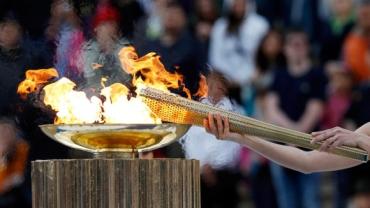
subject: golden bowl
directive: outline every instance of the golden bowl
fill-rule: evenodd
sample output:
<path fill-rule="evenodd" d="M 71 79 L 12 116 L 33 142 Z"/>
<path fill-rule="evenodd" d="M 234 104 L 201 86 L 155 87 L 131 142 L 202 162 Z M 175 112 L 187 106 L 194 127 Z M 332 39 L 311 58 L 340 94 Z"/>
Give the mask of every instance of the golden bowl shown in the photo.
<path fill-rule="evenodd" d="M 179 139 L 187 132 L 191 125 L 174 124 L 170 123 L 165 123 L 163 124 L 75 124 L 69 125 L 65 124 L 57 125 L 52 124 L 40 125 L 40 127 L 45 134 L 56 141 L 69 147 L 80 150 L 93 153 L 103 153 L 107 152 L 112 153 L 121 153 L 144 152 L 151 151 L 165 146 Z"/>

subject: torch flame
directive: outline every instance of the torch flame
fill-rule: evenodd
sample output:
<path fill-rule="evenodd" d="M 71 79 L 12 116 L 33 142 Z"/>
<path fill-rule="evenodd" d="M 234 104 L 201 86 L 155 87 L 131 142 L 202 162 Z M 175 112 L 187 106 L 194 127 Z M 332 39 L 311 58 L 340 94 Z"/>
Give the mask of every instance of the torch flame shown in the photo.
<path fill-rule="evenodd" d="M 198 91 L 196 92 L 195 96 L 201 97 L 201 98 L 209 96 L 208 95 L 208 87 L 206 79 L 207 78 L 203 75 L 201 75 L 200 78 Z"/>
<path fill-rule="evenodd" d="M 17 92 L 21 97 L 21 98 L 26 99 L 27 95 L 36 91 L 37 91 L 38 87 L 41 85 L 46 83 L 52 79 L 58 77 L 58 73 L 56 69 L 52 68 L 48 68 L 50 69 L 29 70 L 26 71 L 26 79 L 19 84 Z"/>
<path fill-rule="evenodd" d="M 155 52 L 151 52 L 139 58 L 138 55 L 133 47 L 129 46 L 121 49 L 119 53 L 119 57 L 122 65 L 125 71 L 133 75 L 133 86 L 143 85 L 154 88 L 164 91 L 168 91 L 169 88 L 176 89 L 180 88 L 183 84 L 183 76 L 176 72 L 172 73 L 166 70 L 163 64 L 161 63 L 160 58 Z M 188 98 L 190 98 L 191 94 L 189 90 L 184 87 L 183 90 L 187 95 Z"/>

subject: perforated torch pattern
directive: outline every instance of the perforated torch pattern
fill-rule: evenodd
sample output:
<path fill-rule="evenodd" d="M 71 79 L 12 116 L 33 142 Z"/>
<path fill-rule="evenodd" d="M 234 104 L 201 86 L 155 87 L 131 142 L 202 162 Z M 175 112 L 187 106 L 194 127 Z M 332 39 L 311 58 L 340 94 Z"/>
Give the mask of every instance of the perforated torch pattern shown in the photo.
<path fill-rule="evenodd" d="M 202 126 L 204 120 L 209 113 L 218 114 L 228 118 L 230 123 L 230 130 L 235 132 L 257 136 L 273 141 L 294 145 L 313 150 L 319 148 L 321 144 L 311 144 L 310 142 L 312 138 L 311 135 L 293 130 L 266 123 L 252 118 L 244 116 L 195 101 L 181 97 L 171 93 L 167 93 L 151 88 L 142 88 L 139 93 L 143 100 L 156 115 L 164 121 L 182 124 L 189 124 Z M 333 149 L 331 153 L 366 162 L 368 159 L 368 155 L 366 151 L 356 148 L 343 146 Z"/>

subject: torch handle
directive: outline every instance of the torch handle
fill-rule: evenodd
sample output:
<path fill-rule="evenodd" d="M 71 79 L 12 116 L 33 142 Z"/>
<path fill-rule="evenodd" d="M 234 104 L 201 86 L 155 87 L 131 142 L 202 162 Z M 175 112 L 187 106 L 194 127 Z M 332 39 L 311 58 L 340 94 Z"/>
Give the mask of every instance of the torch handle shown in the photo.
<path fill-rule="evenodd" d="M 168 93 L 151 88 L 145 88 L 140 90 L 139 94 L 152 111 L 155 114 L 164 121 L 183 124 L 189 124 L 202 126 L 204 118 L 205 120 L 209 113 L 218 114 L 229 119 L 230 125 L 230 130 L 242 134 L 247 134 L 256 136 L 277 142 L 280 142 L 314 150 L 320 148 L 320 143 L 316 144 L 311 144 L 311 135 L 260 121 L 252 118 L 218 108 L 178 96 L 174 94 Z M 361 149 L 344 146 L 333 149 L 330 153 L 366 162 L 368 161 L 368 153 Z"/>

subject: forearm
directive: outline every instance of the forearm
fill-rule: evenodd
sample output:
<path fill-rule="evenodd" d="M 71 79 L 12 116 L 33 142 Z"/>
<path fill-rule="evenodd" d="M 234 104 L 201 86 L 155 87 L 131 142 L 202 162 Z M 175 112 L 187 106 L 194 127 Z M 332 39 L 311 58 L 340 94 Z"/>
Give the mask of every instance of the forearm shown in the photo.
<path fill-rule="evenodd" d="M 367 136 L 361 137 L 359 139 L 358 144 L 357 146 L 362 149 L 367 151 L 370 155 L 370 122 L 368 122 L 355 131 L 355 132 L 360 133 L 365 135 Z"/>
<path fill-rule="evenodd" d="M 267 112 L 267 121 L 270 123 L 278 125 L 282 127 L 293 129 L 295 129 L 295 125 L 293 121 L 288 118 L 285 114 L 278 109 L 272 109 L 274 110 L 269 110 L 269 112 Z"/>
<path fill-rule="evenodd" d="M 266 100 L 267 105 L 266 106 L 265 112 L 266 120 L 270 123 L 278 125 L 282 127 L 293 129 L 295 129 L 295 125 L 293 121 L 284 113 L 280 110 L 279 105 L 279 98 L 273 93 L 271 93 L 267 95 Z"/>
<path fill-rule="evenodd" d="M 315 127 L 321 118 L 322 117 L 323 109 L 323 105 L 321 101 L 315 100 L 313 100 L 308 103 L 308 104 L 301 119 L 298 121 L 296 130 L 303 132 L 311 132 Z"/>
<path fill-rule="evenodd" d="M 260 154 L 265 157 L 281 165 L 291 169 L 306 173 L 311 172 L 308 165 L 308 152 L 299 149 L 294 147 L 273 143 L 269 141 L 264 140 L 264 139 L 252 136 L 245 136 L 241 138 L 233 141 L 235 141 L 243 145 L 244 145 Z"/>
<path fill-rule="evenodd" d="M 255 151 L 265 157 L 285 167 L 296 170 L 300 172 L 307 173 L 329 171 L 333 171 L 347 168 L 355 166 L 361 164 L 361 162 L 325 152 L 313 151 L 306 152 L 298 148 L 274 143 L 265 140 L 261 138 L 249 136 L 245 136 L 233 140 Z"/>
<path fill-rule="evenodd" d="M 234 132 L 230 132 L 229 122 L 227 118 L 223 118 L 219 115 L 214 116 L 210 114 L 207 120 L 204 121 L 204 125 L 207 131 L 215 135 L 221 139 L 227 139 L 248 147 L 265 157 L 278 163 L 286 167 L 302 172 L 307 173 L 325 171 L 330 171 L 343 169 L 355 166 L 361 164 L 361 161 L 359 161 L 336 155 L 324 152 L 314 151 L 307 152 L 294 147 L 276 144 L 254 136 L 242 135 Z M 368 135 L 363 137 L 368 138 Z"/>

